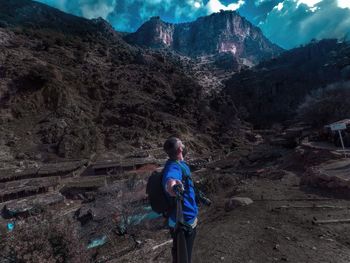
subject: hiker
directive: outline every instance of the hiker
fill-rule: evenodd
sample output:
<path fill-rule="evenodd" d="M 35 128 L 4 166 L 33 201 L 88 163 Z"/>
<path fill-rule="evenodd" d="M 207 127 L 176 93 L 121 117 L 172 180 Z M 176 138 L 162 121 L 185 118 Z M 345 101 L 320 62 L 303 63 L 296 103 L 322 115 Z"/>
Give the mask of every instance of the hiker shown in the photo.
<path fill-rule="evenodd" d="M 184 221 L 187 226 L 184 232 L 187 249 L 188 262 L 190 263 L 193 245 L 196 234 L 196 232 L 198 209 L 196 201 L 194 184 L 190 176 L 191 176 L 190 169 L 183 159 L 186 153 L 186 149 L 181 140 L 175 137 L 171 137 L 164 142 L 164 150 L 168 155 L 169 158 L 165 165 L 163 172 L 162 185 L 168 198 L 176 197 L 175 187 L 181 187 L 183 190 L 183 206 L 182 208 Z M 170 233 L 173 240 L 172 255 L 173 263 L 177 263 L 177 237 L 175 229 L 176 223 L 176 207 L 174 206 L 169 213 L 168 224 L 170 228 Z M 188 180 L 184 180 L 186 175 Z"/>

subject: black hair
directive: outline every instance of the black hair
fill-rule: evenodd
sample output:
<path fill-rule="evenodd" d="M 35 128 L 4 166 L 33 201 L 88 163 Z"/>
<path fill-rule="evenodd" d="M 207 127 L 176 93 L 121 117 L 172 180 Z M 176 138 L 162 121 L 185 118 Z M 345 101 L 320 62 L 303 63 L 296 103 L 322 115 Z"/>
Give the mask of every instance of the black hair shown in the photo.
<path fill-rule="evenodd" d="M 163 147 L 164 151 L 168 154 L 169 158 L 174 159 L 176 158 L 178 148 L 180 147 L 181 140 L 179 138 L 175 137 L 169 137 L 165 142 Z"/>

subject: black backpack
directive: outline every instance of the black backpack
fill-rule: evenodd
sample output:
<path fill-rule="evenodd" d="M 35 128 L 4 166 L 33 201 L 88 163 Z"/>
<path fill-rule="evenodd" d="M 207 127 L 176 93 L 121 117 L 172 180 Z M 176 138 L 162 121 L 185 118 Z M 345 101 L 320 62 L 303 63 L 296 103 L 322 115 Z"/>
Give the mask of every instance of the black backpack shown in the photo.
<path fill-rule="evenodd" d="M 146 192 L 148 195 L 149 202 L 151 206 L 152 210 L 159 214 L 161 214 L 165 217 L 169 217 L 170 213 L 175 209 L 175 198 L 167 196 L 163 188 L 162 182 L 163 176 L 163 170 L 162 172 L 154 171 L 149 178 L 147 183 Z"/>

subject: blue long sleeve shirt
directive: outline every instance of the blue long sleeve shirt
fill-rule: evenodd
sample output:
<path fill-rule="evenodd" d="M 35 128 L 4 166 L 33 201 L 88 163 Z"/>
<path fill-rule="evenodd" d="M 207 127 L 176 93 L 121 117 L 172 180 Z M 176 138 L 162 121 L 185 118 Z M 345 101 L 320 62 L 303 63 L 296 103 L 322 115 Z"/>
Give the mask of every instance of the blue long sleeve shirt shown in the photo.
<path fill-rule="evenodd" d="M 195 192 L 193 182 L 191 179 L 186 179 L 184 187 L 185 189 L 184 194 L 183 211 L 184 221 L 189 224 L 191 224 L 196 220 L 198 213 L 198 207 L 195 198 Z M 168 160 L 165 165 L 163 172 L 163 176 L 162 183 L 163 187 L 169 198 L 170 197 L 166 190 L 166 185 L 169 179 L 180 180 L 181 182 L 184 176 L 180 165 L 185 169 L 187 176 L 191 176 L 190 168 L 188 166 L 183 160 L 178 163 L 172 160 Z M 174 227 L 176 220 L 176 207 L 170 214 L 169 219 L 169 226 Z"/>

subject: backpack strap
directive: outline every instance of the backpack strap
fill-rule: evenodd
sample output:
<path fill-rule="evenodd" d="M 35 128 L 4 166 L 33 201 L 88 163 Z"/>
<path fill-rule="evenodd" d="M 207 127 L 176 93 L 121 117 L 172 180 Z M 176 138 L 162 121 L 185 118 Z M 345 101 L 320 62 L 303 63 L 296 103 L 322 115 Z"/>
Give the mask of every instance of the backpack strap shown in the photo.
<path fill-rule="evenodd" d="M 211 200 L 206 197 L 203 192 L 196 187 L 194 181 L 193 181 L 191 176 L 187 174 L 187 172 L 184 166 L 178 161 L 175 162 L 180 166 L 182 173 L 183 177 L 182 178 L 182 182 L 185 187 L 185 182 L 189 183 L 189 181 L 192 181 L 192 186 L 195 193 L 197 203 L 201 202 L 206 205 L 208 206 L 211 204 Z M 184 177 L 186 178 L 183 178 Z"/>
<path fill-rule="evenodd" d="M 191 176 L 187 174 L 187 172 L 184 166 L 178 161 L 175 162 L 180 166 L 182 173 L 182 182 L 185 187 L 185 184 L 192 180 Z M 193 187 L 195 190 L 195 187 L 193 183 Z"/>

